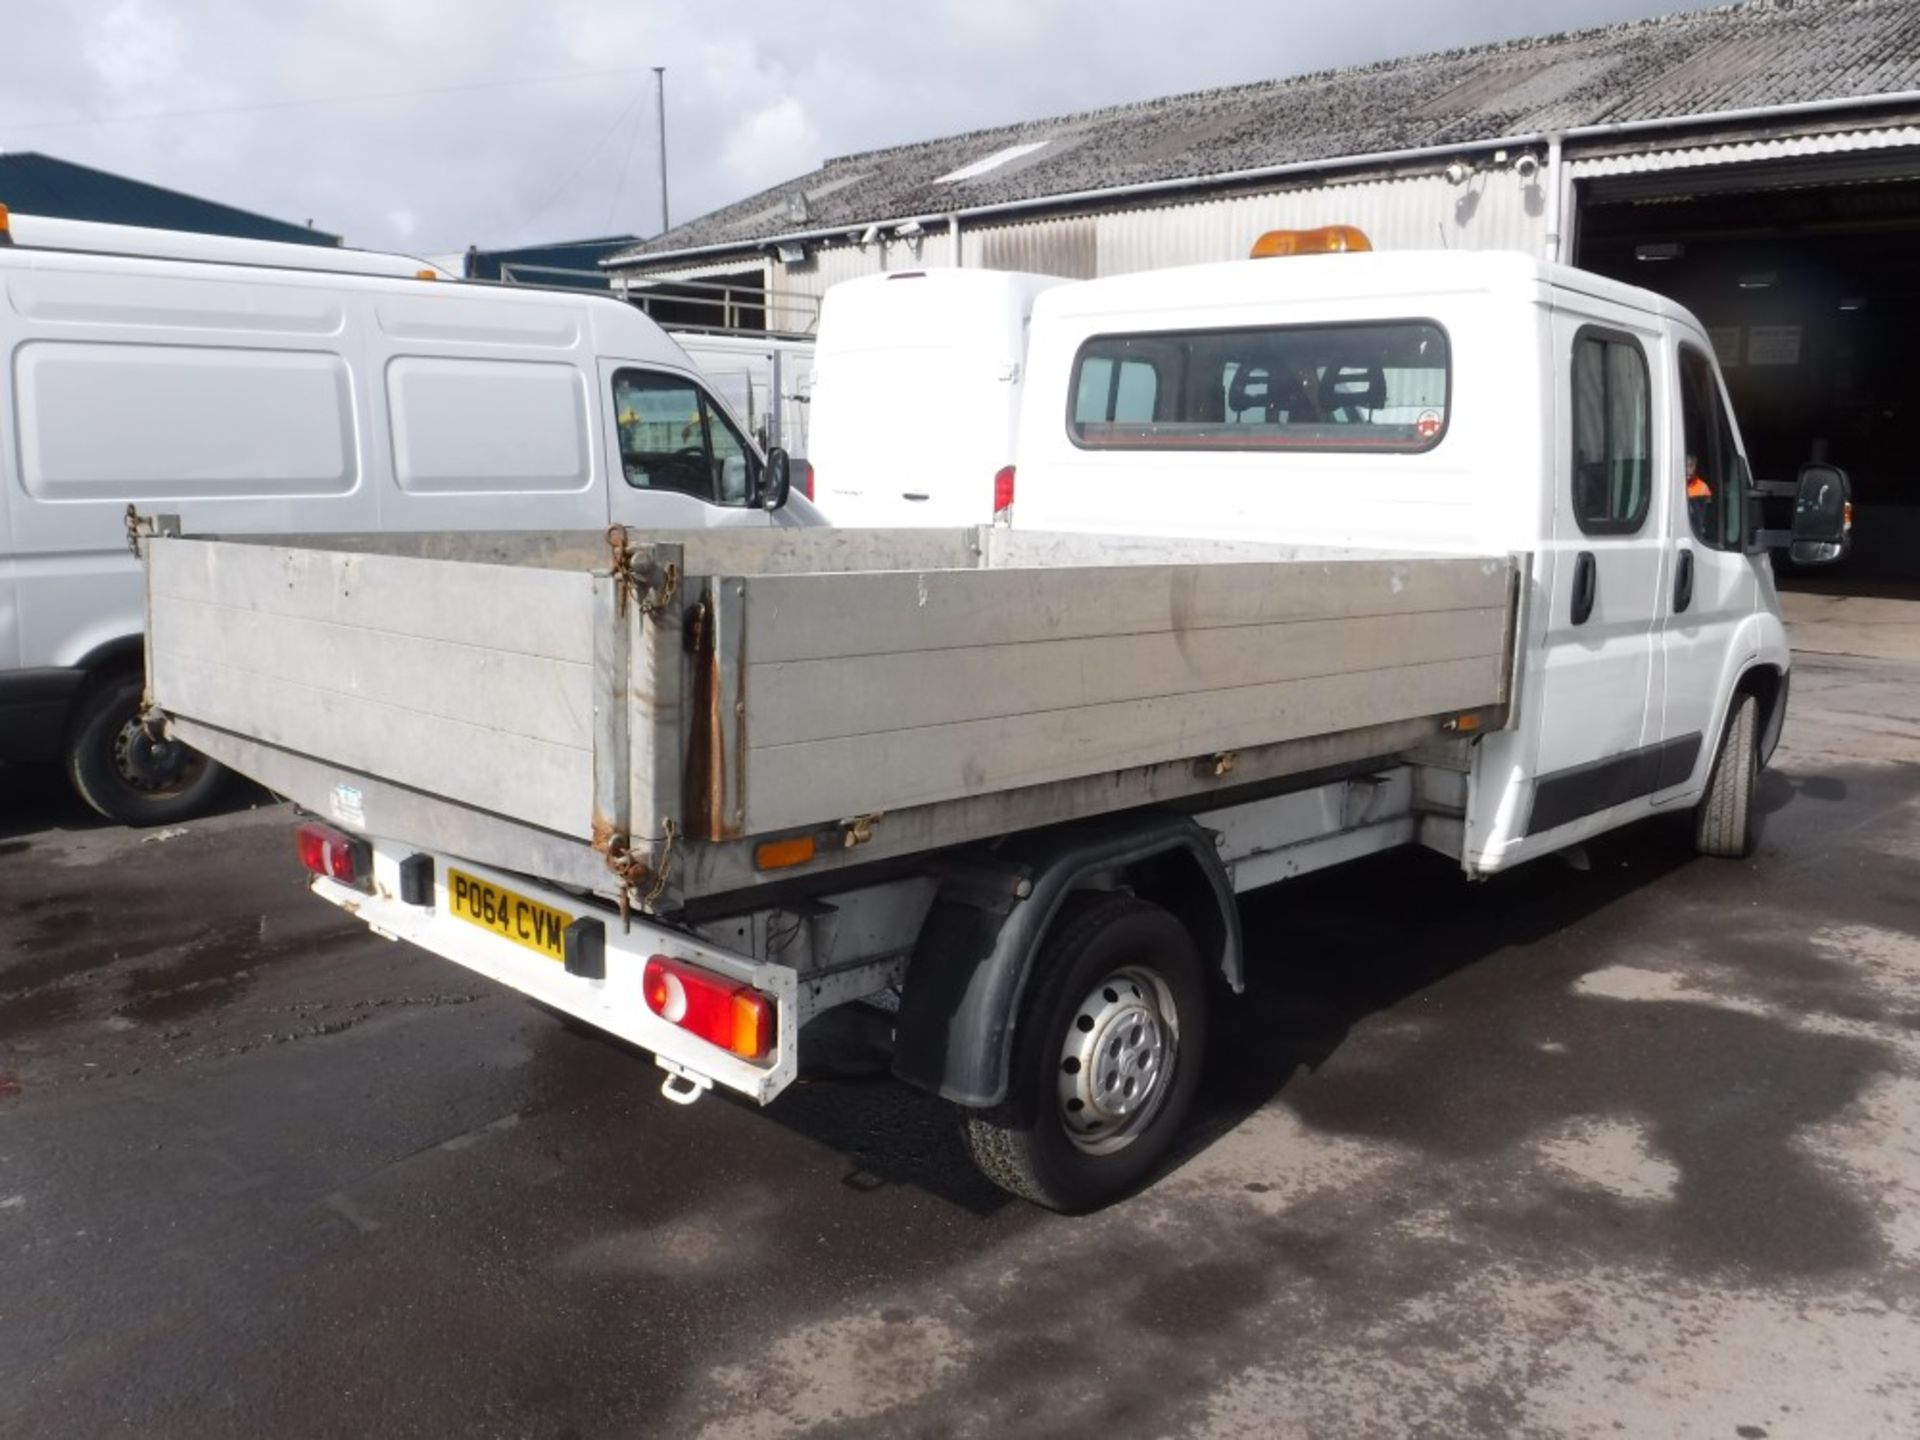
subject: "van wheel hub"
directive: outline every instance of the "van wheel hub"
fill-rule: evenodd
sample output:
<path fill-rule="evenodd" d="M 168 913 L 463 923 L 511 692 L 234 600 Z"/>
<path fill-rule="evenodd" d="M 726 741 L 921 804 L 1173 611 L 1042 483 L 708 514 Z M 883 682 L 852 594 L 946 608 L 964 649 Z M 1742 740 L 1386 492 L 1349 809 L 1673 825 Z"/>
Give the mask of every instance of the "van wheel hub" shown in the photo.
<path fill-rule="evenodd" d="M 1067 1134 L 1077 1147 L 1092 1153 L 1107 1153 L 1125 1146 L 1150 1122 L 1166 1092 L 1176 1046 L 1171 997 L 1152 972 L 1132 967 L 1109 974 L 1089 991 L 1067 1025 L 1058 1074 L 1059 1113 Z"/>
<path fill-rule="evenodd" d="M 171 792 L 192 778 L 199 768 L 195 753 L 172 739 L 155 739 L 137 716 L 124 724 L 114 739 L 114 763 L 120 777 L 130 788 L 147 793 Z"/>

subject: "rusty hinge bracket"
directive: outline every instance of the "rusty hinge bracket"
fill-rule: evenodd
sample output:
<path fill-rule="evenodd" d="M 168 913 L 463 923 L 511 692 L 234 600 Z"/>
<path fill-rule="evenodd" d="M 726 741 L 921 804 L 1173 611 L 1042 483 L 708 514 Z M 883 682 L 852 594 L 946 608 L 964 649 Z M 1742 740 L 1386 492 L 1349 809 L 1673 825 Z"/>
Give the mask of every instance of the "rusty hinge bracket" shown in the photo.
<path fill-rule="evenodd" d="M 843 847 L 853 848 L 864 844 L 871 840 L 874 828 L 884 817 L 884 812 L 874 812 L 854 817 L 844 823 L 843 834 Z"/>
<path fill-rule="evenodd" d="M 663 565 L 657 575 L 643 571 L 631 546 L 626 527 L 617 524 L 609 527 L 606 533 L 611 555 L 611 569 L 616 588 L 616 611 L 624 619 L 630 596 L 643 617 L 658 614 L 670 605 L 679 585 L 679 566 L 670 562 Z"/>
<path fill-rule="evenodd" d="M 134 505 L 130 503 L 125 511 L 124 522 L 128 548 L 137 558 L 142 555 L 141 540 L 148 537 L 179 537 L 182 533 L 180 517 L 176 514 L 163 514 L 151 516 L 141 516 Z"/>
<path fill-rule="evenodd" d="M 651 913 L 668 888 L 678 830 L 674 821 L 669 817 L 663 821 L 663 838 L 651 856 L 636 855 L 628 838 L 616 836 L 609 839 L 605 848 L 606 866 L 620 882 L 619 905 L 623 927 L 629 923 L 632 908 L 637 904 L 643 913 Z"/>

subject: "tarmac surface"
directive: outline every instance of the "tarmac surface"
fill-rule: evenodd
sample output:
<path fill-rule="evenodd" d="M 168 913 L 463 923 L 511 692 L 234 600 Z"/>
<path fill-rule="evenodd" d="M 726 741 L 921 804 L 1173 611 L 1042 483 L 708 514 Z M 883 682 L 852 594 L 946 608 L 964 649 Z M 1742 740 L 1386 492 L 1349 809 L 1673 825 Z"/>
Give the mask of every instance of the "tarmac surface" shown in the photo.
<path fill-rule="evenodd" d="M 1766 838 L 1750 863 L 1694 859 L 1683 826 L 1657 821 L 1476 886 L 1435 856 L 1409 852 L 1284 886 L 1247 904 L 1253 986 L 1219 1014 L 1202 1110 L 1180 1164 L 1139 1197 L 1088 1219 L 1066 1220 L 1004 1198 L 969 1171 L 941 1105 L 891 1082 L 852 1040 L 821 1050 L 830 1068 L 765 1112 L 723 1098 L 669 1105 L 649 1057 L 592 1036 L 446 962 L 383 940 L 303 891 L 284 807 L 269 804 L 146 835 L 90 824 L 50 777 L 0 771 L 0 1436 L 834 1436 L 1891 1436 L 1920 1435 L 1920 662 L 1803 656 L 1785 743 L 1761 786 Z"/>

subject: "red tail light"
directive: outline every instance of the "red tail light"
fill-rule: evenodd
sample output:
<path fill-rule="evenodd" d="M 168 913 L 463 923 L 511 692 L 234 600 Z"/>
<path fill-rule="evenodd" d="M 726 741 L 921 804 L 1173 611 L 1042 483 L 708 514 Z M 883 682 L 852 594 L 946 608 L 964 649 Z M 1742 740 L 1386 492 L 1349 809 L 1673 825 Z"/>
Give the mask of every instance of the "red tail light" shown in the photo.
<path fill-rule="evenodd" d="M 309 822 L 299 826 L 296 832 L 297 848 L 302 865 L 313 874 L 364 889 L 372 889 L 372 848 L 363 840 L 321 823 Z"/>
<path fill-rule="evenodd" d="M 800 465 L 799 488 L 802 494 L 810 501 L 814 499 L 815 489 L 814 469 L 811 464 L 803 460 Z"/>
<path fill-rule="evenodd" d="M 665 956 L 655 955 L 646 964 L 643 979 L 645 999 L 650 1010 L 669 1022 L 740 1057 L 751 1060 L 763 1059 L 773 1046 L 775 1010 L 771 999 L 750 987 L 730 981 Z"/>
<path fill-rule="evenodd" d="M 999 470 L 994 477 L 994 521 L 1004 523 L 1010 523 L 1015 489 L 1015 466 L 1009 465 Z"/>

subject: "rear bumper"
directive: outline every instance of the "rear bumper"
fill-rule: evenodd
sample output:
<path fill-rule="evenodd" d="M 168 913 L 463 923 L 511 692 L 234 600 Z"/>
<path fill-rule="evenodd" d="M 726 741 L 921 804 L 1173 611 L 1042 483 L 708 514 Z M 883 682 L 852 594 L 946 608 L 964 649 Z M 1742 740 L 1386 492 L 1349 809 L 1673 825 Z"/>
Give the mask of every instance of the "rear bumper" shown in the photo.
<path fill-rule="evenodd" d="M 0 671 L 0 761 L 37 762 L 58 759 L 63 749 L 74 699 L 85 682 L 86 672 L 76 668 L 50 667 Z"/>
<path fill-rule="evenodd" d="M 797 976 L 791 968 L 758 962 L 637 914 L 625 928 L 617 914 L 606 913 L 573 895 L 463 860 L 374 839 L 374 893 L 317 877 L 310 882 L 314 893 L 364 920 L 377 934 L 411 943 L 654 1053 L 665 1069 L 701 1088 L 718 1084 L 765 1105 L 795 1079 L 799 1020 Z M 661 954 L 754 987 L 776 1001 L 775 1045 L 766 1060 L 750 1063 L 655 1016 L 643 999 L 643 971 L 648 958 Z M 561 963 L 453 914 L 446 901 L 449 865 L 573 916 L 600 919 L 605 925 L 605 979 L 589 979 L 570 974 Z M 426 906 L 400 901 L 400 861 L 425 852 L 433 862 L 432 899 Z"/>

